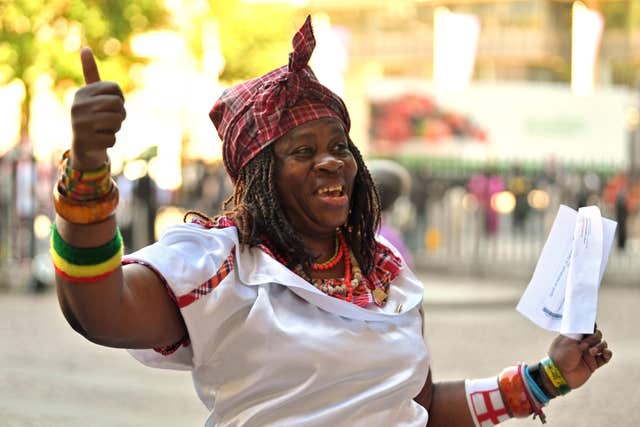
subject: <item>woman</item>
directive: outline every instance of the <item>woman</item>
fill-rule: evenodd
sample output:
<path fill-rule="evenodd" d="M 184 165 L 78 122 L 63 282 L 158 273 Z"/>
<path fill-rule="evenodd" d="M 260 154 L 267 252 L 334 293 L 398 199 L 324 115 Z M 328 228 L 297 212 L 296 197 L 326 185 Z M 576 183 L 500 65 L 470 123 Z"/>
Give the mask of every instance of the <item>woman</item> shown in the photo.
<path fill-rule="evenodd" d="M 388 244 L 374 240 L 380 217 L 377 195 L 364 162 L 348 136 L 350 120 L 342 100 L 318 82 L 307 64 L 315 43 L 309 17 L 295 36 L 288 65 L 225 91 L 209 113 L 222 139 L 225 166 L 234 184 L 234 193 L 225 205 L 225 214 L 212 220 L 200 215 L 169 229 L 158 242 L 140 250 L 122 260 L 122 246 L 113 213 L 117 204 L 117 188 L 111 183 L 106 149 L 115 143 L 115 135 L 125 117 L 122 92 L 116 84 L 101 81 L 90 49 L 80 53 L 87 85 L 78 91 L 72 110 L 74 139 L 54 195 L 57 216 L 51 242 L 60 306 L 72 327 L 90 340 L 103 345 L 128 348 L 134 356 L 149 366 L 191 370 L 198 395 L 211 413 L 206 425 L 214 426 L 487 426 L 514 416 L 542 415 L 541 408 L 553 397 L 581 385 L 612 356 L 599 331 L 578 342 L 558 336 L 541 364 L 508 368 L 496 378 L 432 384 L 429 368 L 429 354 L 422 337 L 422 286 Z"/>

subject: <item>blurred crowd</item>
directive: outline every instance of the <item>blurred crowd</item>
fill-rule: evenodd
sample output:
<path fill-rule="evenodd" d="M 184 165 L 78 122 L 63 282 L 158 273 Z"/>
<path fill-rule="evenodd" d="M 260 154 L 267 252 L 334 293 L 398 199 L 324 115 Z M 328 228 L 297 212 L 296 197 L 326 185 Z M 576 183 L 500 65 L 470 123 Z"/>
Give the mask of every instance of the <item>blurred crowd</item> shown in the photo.
<path fill-rule="evenodd" d="M 473 217 L 480 225 L 480 238 L 487 240 L 501 236 L 520 236 L 523 244 L 527 245 L 527 237 L 536 242 L 545 238 L 561 203 L 577 210 L 581 206 L 595 205 L 600 208 L 602 215 L 618 222 L 616 247 L 623 252 L 629 245 L 630 240 L 637 241 L 639 235 L 638 212 L 640 197 L 640 180 L 637 174 L 618 170 L 584 166 L 565 167 L 552 161 L 538 168 L 517 163 L 476 165 L 458 161 L 447 165 L 428 164 L 421 166 L 408 166 L 412 177 L 412 183 L 408 198 L 409 203 L 404 203 L 398 210 L 396 223 L 402 229 L 412 251 L 416 254 L 446 245 L 452 229 L 463 212 L 467 212 L 466 218 Z"/>

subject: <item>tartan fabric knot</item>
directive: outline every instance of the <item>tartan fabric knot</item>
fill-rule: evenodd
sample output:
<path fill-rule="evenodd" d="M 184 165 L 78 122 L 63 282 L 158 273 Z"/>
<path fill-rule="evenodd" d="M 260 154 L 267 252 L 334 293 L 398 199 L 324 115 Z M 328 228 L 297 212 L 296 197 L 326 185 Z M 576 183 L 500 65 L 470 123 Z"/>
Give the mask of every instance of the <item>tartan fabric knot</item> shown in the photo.
<path fill-rule="evenodd" d="M 311 23 L 311 17 L 308 15 L 304 23 L 294 36 L 292 42 L 293 51 L 289 55 L 289 62 L 287 66 L 279 69 L 280 75 L 264 82 L 260 89 L 256 94 L 254 102 L 254 113 L 258 129 L 268 128 L 270 124 L 279 123 L 286 110 L 296 105 L 302 96 L 313 98 L 326 102 L 330 101 L 329 97 L 323 95 L 323 88 L 315 76 L 308 63 L 315 48 L 316 42 Z M 268 133 L 258 132 L 261 142 L 267 142 L 264 140 L 273 136 Z"/>
<path fill-rule="evenodd" d="M 300 71 L 306 67 L 316 46 L 316 42 L 311 23 L 311 17 L 308 15 L 303 25 L 294 36 L 292 43 L 293 47 L 293 51 L 289 55 L 288 71 L 293 72 Z"/>

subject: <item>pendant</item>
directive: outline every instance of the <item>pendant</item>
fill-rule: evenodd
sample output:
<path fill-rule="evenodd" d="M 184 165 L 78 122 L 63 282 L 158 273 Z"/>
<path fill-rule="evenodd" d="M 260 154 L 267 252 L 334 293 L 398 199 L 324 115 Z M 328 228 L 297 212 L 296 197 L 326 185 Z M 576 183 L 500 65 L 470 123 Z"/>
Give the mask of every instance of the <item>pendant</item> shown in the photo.
<path fill-rule="evenodd" d="M 388 296 L 386 292 L 379 288 L 375 288 L 372 293 L 375 301 L 379 305 L 383 304 L 386 300 Z"/>

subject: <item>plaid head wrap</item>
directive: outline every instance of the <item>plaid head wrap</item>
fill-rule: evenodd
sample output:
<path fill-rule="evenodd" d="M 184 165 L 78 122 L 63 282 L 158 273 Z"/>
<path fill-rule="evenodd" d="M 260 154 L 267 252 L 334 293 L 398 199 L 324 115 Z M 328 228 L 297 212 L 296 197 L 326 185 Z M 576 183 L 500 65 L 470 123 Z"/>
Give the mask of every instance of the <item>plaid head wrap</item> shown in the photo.
<path fill-rule="evenodd" d="M 290 130 L 310 121 L 329 117 L 339 120 L 348 134 L 350 127 L 350 119 L 345 105 L 341 98 L 320 83 L 308 64 L 310 58 L 316 44 L 309 15 L 303 25 L 294 36 L 292 43 L 294 51 L 289 54 L 289 63 L 262 76 L 247 81 L 225 90 L 213 107 L 209 115 L 223 142 L 223 159 L 228 173 L 234 182 L 237 178 L 240 170 L 263 149 Z"/>

